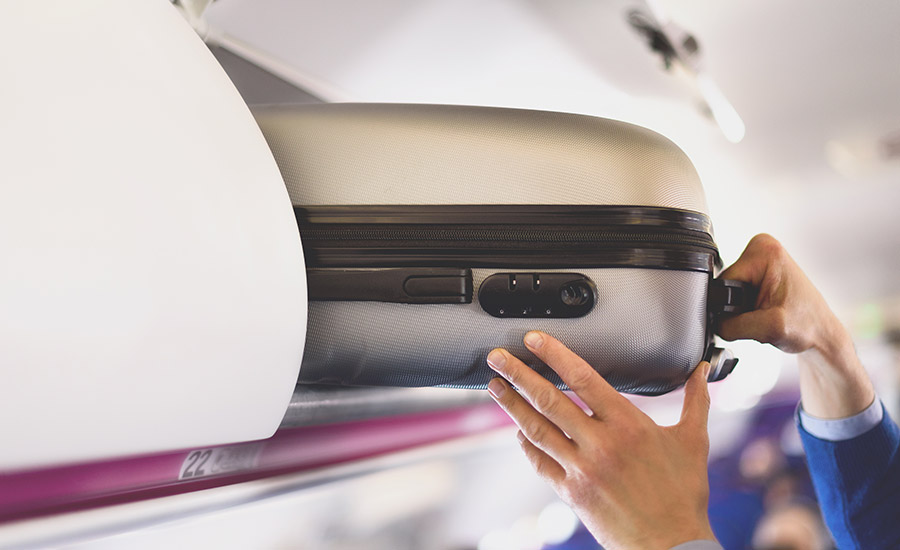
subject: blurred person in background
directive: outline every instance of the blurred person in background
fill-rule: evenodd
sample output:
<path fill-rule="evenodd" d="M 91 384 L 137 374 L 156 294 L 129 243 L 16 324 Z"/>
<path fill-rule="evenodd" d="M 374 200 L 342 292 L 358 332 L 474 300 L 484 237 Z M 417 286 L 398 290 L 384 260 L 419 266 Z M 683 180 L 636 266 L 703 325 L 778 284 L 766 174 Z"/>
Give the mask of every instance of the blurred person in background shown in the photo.
<path fill-rule="evenodd" d="M 589 365 L 551 336 L 537 331 L 524 335 L 527 348 L 555 371 L 591 411 L 587 414 L 553 385 L 504 349 L 492 350 L 487 363 L 502 376 L 491 380 L 488 391 L 521 428 L 518 436 L 524 452 L 535 469 L 575 511 L 598 541 L 606 548 L 719 550 L 708 519 L 709 483 L 707 473 L 709 396 L 707 386 L 709 364 L 703 361 L 687 381 L 681 419 L 675 426 L 661 427 L 614 390 Z M 896 522 L 900 505 L 900 431 L 875 395 L 871 381 L 857 356 L 850 335 L 809 280 L 776 239 L 762 234 L 751 240 L 739 260 L 720 276 L 752 283 L 760 289 L 755 310 L 723 320 L 718 333 L 727 340 L 753 339 L 799 355 L 801 405 L 798 409 L 798 425 L 815 489 L 827 524 L 841 550 L 900 548 L 900 522 Z"/>
<path fill-rule="evenodd" d="M 796 502 L 814 502 L 814 493 L 802 456 L 788 456 L 783 447 L 784 443 L 772 433 L 751 438 L 732 453 L 724 455 L 709 464 L 710 499 L 708 513 L 714 534 L 721 545 L 726 548 L 751 548 L 754 533 L 763 517 L 775 510 Z M 787 424 L 789 429 L 795 429 L 793 417 L 796 412 L 796 397 L 792 407 L 778 405 L 773 407 L 761 404 L 763 414 L 755 414 L 747 431 L 773 430 L 780 431 Z"/>
<path fill-rule="evenodd" d="M 812 505 L 797 502 L 780 505 L 765 514 L 757 526 L 753 538 L 753 550 L 831 550 L 831 546 L 828 534 L 823 523 L 818 509 Z"/>

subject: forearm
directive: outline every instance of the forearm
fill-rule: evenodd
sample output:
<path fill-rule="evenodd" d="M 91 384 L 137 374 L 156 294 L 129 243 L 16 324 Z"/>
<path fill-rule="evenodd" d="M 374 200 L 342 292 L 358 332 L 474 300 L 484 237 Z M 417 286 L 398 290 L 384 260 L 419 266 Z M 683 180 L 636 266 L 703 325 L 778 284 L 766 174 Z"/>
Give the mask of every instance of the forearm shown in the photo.
<path fill-rule="evenodd" d="M 799 355 L 799 375 L 802 407 L 807 414 L 824 419 L 833 419 L 850 417 L 866 409 L 876 397 L 870 378 L 858 358 L 849 334 L 836 318 L 832 317 L 823 321 L 824 326 L 818 342 L 815 346 Z"/>

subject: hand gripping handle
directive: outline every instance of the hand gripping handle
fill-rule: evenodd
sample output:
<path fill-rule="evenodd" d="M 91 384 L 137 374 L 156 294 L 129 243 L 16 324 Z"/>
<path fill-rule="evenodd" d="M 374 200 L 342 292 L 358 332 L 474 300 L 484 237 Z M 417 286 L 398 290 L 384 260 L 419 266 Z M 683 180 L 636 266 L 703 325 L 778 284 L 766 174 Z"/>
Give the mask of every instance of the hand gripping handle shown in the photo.
<path fill-rule="evenodd" d="M 734 315 L 744 313 L 755 309 L 759 291 L 755 286 L 742 281 L 721 279 L 714 279 L 710 282 L 708 294 L 708 310 L 715 319 L 723 315 Z M 730 350 L 716 347 L 711 345 L 708 349 L 705 358 L 711 365 L 708 381 L 712 382 L 722 380 L 732 372 L 738 361 Z"/>

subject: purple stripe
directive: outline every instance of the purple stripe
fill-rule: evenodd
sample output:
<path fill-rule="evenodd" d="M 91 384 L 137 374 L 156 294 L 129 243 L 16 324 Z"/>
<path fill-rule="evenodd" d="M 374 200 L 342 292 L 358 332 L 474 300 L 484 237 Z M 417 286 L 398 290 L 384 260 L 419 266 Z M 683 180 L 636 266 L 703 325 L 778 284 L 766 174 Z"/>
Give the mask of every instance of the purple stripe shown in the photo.
<path fill-rule="evenodd" d="M 15 520 L 183 493 L 352 461 L 491 430 L 509 424 L 509 418 L 494 404 L 486 404 L 468 408 L 348 423 L 281 430 L 271 438 L 260 442 L 231 445 L 227 447 L 261 447 L 255 467 L 249 470 L 189 481 L 177 481 L 182 465 L 193 449 L 161 454 L 89 463 L 37 470 L 0 474 L 0 523 Z"/>

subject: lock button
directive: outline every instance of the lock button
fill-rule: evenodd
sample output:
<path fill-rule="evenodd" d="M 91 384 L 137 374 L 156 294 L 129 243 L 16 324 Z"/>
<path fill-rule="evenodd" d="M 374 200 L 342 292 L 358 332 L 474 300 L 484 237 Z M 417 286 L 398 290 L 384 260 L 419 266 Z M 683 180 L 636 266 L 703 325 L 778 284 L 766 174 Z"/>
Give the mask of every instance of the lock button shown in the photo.
<path fill-rule="evenodd" d="M 482 282 L 478 294 L 478 300 L 484 310 L 492 316 L 502 318 L 573 318 L 583 316 L 590 312 L 596 301 L 596 287 L 590 279 L 580 273 L 497 273 L 488 277 Z"/>

